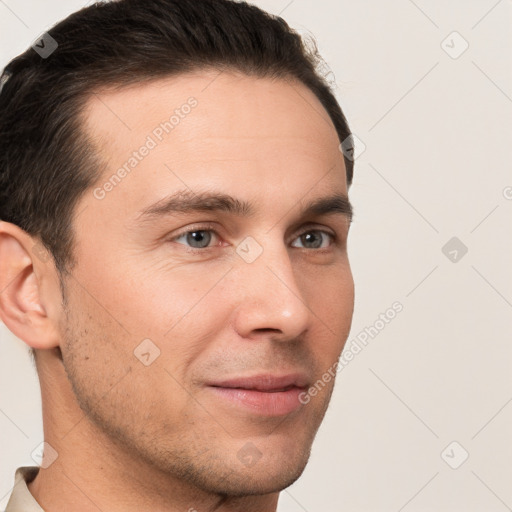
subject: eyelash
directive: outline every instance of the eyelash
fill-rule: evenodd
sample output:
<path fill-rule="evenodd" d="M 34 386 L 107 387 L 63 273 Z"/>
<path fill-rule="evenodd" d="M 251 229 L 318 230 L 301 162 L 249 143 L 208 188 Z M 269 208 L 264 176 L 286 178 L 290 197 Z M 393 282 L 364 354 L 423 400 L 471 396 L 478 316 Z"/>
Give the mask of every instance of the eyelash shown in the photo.
<path fill-rule="evenodd" d="M 331 246 L 315 249 L 299 248 L 297 249 L 312 250 L 318 252 L 324 252 L 329 250 L 338 242 L 338 236 L 332 232 L 319 229 L 310 228 L 298 234 L 294 239 L 295 240 L 305 234 L 315 232 L 323 233 L 331 238 Z M 210 224 L 195 226 L 173 236 L 172 238 L 168 239 L 169 242 L 173 242 L 177 239 L 187 234 L 200 231 L 206 231 L 204 232 L 212 231 L 219 239 L 220 237 L 215 229 L 215 225 Z M 186 249 L 188 253 L 197 254 L 201 253 L 204 254 L 219 246 L 210 246 L 203 248 L 195 248 L 179 243 L 179 245 L 183 245 Z"/>

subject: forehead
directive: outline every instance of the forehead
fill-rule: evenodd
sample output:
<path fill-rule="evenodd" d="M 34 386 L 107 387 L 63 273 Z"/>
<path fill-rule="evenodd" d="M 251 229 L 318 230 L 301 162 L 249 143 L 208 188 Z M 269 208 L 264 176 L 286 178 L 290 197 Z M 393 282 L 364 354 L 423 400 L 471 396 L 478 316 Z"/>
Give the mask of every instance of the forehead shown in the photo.
<path fill-rule="evenodd" d="M 97 184 L 103 184 L 119 169 L 124 168 L 122 183 L 115 184 L 116 189 L 105 202 L 140 202 L 157 198 L 159 194 L 183 187 L 224 189 L 235 195 L 247 195 L 249 191 L 270 193 L 289 189 L 291 194 L 299 197 L 307 191 L 315 181 L 322 179 L 325 190 L 335 183 L 338 192 L 346 191 L 345 168 L 336 131 L 326 111 L 311 91 L 301 84 L 283 79 L 256 78 L 233 72 L 203 71 L 138 84 L 125 88 L 97 91 L 88 101 L 84 114 L 85 130 L 93 139 L 102 158 L 106 163 L 103 175 Z"/>
<path fill-rule="evenodd" d="M 85 128 L 109 157 L 140 147 L 142 137 L 153 134 L 165 122 L 173 124 L 172 131 L 164 132 L 161 143 L 166 144 L 177 143 L 183 149 L 193 141 L 194 153 L 198 158 L 202 155 L 223 154 L 228 147 L 241 154 L 251 146 L 251 150 L 247 157 L 257 156 L 257 146 L 272 146 L 277 150 L 280 145 L 295 143 L 313 156 L 315 152 L 321 154 L 328 146 L 331 150 L 339 144 L 334 126 L 323 106 L 310 90 L 300 83 L 286 79 L 275 80 L 247 76 L 241 73 L 204 70 L 132 85 L 128 87 L 96 91 L 90 98 L 85 109 Z M 190 102 L 195 102 L 196 106 L 190 108 Z M 254 140 L 259 139 L 259 144 L 255 145 Z"/>

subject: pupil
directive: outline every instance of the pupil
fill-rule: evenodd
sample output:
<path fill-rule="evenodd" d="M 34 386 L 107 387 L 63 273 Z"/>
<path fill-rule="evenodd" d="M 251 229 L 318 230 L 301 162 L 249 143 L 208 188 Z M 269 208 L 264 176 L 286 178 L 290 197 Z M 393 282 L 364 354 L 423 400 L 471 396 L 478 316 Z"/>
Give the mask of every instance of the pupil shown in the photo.
<path fill-rule="evenodd" d="M 211 238 L 211 235 L 206 231 L 196 231 L 188 234 L 188 241 L 191 246 L 198 248 L 203 248 L 208 246 Z M 205 237 L 205 232 L 207 234 Z M 199 245 L 195 244 L 199 243 Z"/>
<path fill-rule="evenodd" d="M 310 233 L 308 233 L 303 235 L 303 244 L 305 245 L 313 239 L 313 248 L 317 248 L 321 246 L 322 241 L 320 237 L 316 234 Z M 315 244 L 314 240 L 316 236 L 316 242 Z"/>

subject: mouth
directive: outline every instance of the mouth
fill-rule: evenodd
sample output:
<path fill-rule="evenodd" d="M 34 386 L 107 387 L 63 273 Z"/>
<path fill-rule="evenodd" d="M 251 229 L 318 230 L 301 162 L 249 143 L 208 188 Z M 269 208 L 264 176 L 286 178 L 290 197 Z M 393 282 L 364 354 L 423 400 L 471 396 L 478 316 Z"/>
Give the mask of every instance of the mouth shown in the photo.
<path fill-rule="evenodd" d="M 299 399 L 300 394 L 306 390 L 308 381 L 307 377 L 303 374 L 273 375 L 265 374 L 249 377 L 240 377 L 209 383 L 208 387 L 215 395 L 219 399 L 229 406 L 246 410 L 252 413 L 264 416 L 283 416 L 289 414 L 298 409 L 302 405 Z"/>

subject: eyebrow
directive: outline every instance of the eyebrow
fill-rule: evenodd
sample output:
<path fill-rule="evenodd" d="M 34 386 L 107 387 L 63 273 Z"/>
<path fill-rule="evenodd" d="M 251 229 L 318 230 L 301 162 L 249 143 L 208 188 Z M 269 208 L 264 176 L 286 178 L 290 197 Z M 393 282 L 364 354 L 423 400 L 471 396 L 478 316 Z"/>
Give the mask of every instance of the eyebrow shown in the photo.
<path fill-rule="evenodd" d="M 161 217 L 199 212 L 224 212 L 235 216 L 249 218 L 256 214 L 255 204 L 250 201 L 241 200 L 227 194 L 209 191 L 201 192 L 195 192 L 185 189 L 176 192 L 152 204 L 140 211 L 135 220 L 139 223 L 145 223 Z M 353 217 L 353 208 L 347 195 L 338 193 L 329 196 L 318 198 L 304 205 L 301 212 L 302 216 L 341 215 L 345 216 L 350 223 Z"/>

